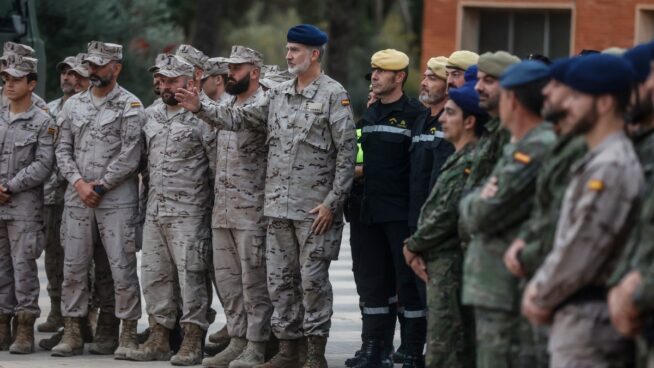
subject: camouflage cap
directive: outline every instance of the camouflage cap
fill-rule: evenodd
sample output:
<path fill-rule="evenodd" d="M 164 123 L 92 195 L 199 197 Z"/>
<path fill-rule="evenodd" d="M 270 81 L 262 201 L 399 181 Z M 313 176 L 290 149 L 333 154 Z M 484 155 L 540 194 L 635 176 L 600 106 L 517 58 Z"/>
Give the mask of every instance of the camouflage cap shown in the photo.
<path fill-rule="evenodd" d="M 181 44 L 178 48 L 175 55 L 176 55 L 184 59 L 195 67 L 201 69 L 203 69 L 208 58 L 203 52 L 197 49 L 190 45 L 185 44 Z"/>
<path fill-rule="evenodd" d="M 228 63 L 225 61 L 228 59 L 221 57 L 216 57 L 212 58 L 209 58 L 205 64 L 205 68 L 203 70 L 203 74 L 202 79 L 208 78 L 208 77 L 216 75 L 221 75 L 228 74 Z"/>
<path fill-rule="evenodd" d="M 60 73 L 62 72 L 63 68 L 67 66 L 71 69 L 75 67 L 77 63 L 76 57 L 74 56 L 68 56 L 62 61 L 56 64 L 56 70 Z"/>
<path fill-rule="evenodd" d="M 231 54 L 229 58 L 226 59 L 226 62 L 230 64 L 239 64 L 248 63 L 253 64 L 260 67 L 263 65 L 263 54 L 257 51 L 247 47 L 238 45 L 234 45 L 231 50 Z"/>
<path fill-rule="evenodd" d="M 87 65 L 83 63 L 84 59 L 87 57 L 87 53 L 78 53 L 75 57 L 75 65 L 71 70 L 79 75 L 84 78 L 88 78 L 90 74 L 88 70 Z"/>
<path fill-rule="evenodd" d="M 194 73 L 194 66 L 181 57 L 174 55 L 168 55 L 165 60 L 158 64 L 158 69 L 155 73 L 155 75 L 161 75 L 165 77 L 174 78 L 181 76 L 187 76 L 193 79 Z"/>
<path fill-rule="evenodd" d="M 262 68 L 262 72 L 263 76 L 259 82 L 264 88 L 270 89 L 284 82 L 292 79 L 295 76 L 287 70 L 282 70 L 276 65 L 264 65 Z"/>
<path fill-rule="evenodd" d="M 101 42 L 102 41 L 92 41 L 88 43 L 88 54 L 83 62 L 86 63 L 91 63 L 99 66 L 103 66 L 107 64 L 111 61 L 122 61 L 122 46 L 118 44 Z"/>
<path fill-rule="evenodd" d="M 6 58 L 7 64 L 3 69 L 1 73 L 5 73 L 13 77 L 21 78 L 31 73 L 37 73 L 37 66 L 38 60 L 34 58 L 29 57 L 25 57 L 17 55 L 9 55 L 7 59 Z"/>
<path fill-rule="evenodd" d="M 159 65 L 164 62 L 166 62 L 167 58 L 172 55 L 171 54 L 165 53 L 161 53 L 156 56 L 155 61 L 155 65 L 151 66 L 148 70 L 149 72 L 154 73 L 159 69 Z"/>
<path fill-rule="evenodd" d="M 26 45 L 8 41 L 4 43 L 3 52 L 3 56 L 16 55 L 28 57 L 35 57 L 35 50 L 31 47 Z"/>

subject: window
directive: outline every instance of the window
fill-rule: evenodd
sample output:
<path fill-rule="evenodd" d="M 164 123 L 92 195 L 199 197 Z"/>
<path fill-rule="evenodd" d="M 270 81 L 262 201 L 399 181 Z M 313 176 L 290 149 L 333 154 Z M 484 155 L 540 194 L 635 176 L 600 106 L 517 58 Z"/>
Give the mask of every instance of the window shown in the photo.
<path fill-rule="evenodd" d="M 567 9 L 528 9 L 498 8 L 464 8 L 464 12 L 461 33 L 461 47 L 481 52 L 505 50 L 525 59 L 529 54 L 536 53 L 546 55 L 552 59 L 569 55 L 571 38 L 571 11 Z"/>
<path fill-rule="evenodd" d="M 650 6 L 639 6 L 637 11 L 638 17 L 636 21 L 636 38 L 634 43 L 637 44 L 651 41 L 654 37 L 654 7 Z"/>

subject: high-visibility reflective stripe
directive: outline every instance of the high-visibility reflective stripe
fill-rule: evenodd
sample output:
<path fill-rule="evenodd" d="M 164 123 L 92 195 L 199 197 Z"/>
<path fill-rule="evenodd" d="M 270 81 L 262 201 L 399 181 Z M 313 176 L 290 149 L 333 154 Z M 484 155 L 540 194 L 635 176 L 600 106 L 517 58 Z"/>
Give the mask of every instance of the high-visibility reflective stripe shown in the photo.
<path fill-rule="evenodd" d="M 426 317 L 426 310 L 412 311 L 405 310 L 404 313 L 404 317 L 407 318 L 419 318 Z"/>
<path fill-rule="evenodd" d="M 363 133 L 382 132 L 400 134 L 410 137 L 412 132 L 408 129 L 406 129 L 385 125 L 373 125 L 371 126 L 364 126 L 362 129 Z"/>
<path fill-rule="evenodd" d="M 414 136 L 411 140 L 415 143 L 420 142 L 428 142 L 432 141 L 436 138 L 443 138 L 444 136 L 443 132 L 439 131 L 437 131 L 433 134 L 422 134 L 418 136 Z"/>
<path fill-rule="evenodd" d="M 394 296 L 390 298 L 389 297 L 388 303 L 390 304 L 394 304 L 398 302 L 398 296 L 396 295 Z"/>
<path fill-rule="evenodd" d="M 372 315 L 390 314 L 390 310 L 389 307 L 364 307 L 363 310 L 363 314 Z"/>

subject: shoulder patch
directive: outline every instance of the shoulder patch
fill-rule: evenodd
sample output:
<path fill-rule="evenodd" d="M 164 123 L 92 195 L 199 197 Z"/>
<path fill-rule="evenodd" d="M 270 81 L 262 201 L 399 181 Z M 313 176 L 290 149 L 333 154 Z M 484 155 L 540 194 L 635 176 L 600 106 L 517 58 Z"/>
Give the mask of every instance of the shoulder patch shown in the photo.
<path fill-rule="evenodd" d="M 136 102 L 131 102 L 130 106 L 133 108 L 141 107 L 141 103 L 134 101 Z"/>
<path fill-rule="evenodd" d="M 464 168 L 464 172 L 467 176 L 468 175 L 471 173 L 471 168 Z"/>
<path fill-rule="evenodd" d="M 341 105 L 345 106 L 349 106 L 350 104 L 350 100 L 348 99 L 342 99 L 341 101 Z"/>
<path fill-rule="evenodd" d="M 592 179 L 587 182 L 587 187 L 589 190 L 599 192 L 603 190 L 604 188 L 604 184 L 602 180 L 594 179 Z"/>
<path fill-rule="evenodd" d="M 522 152 L 516 151 L 513 156 L 515 160 L 524 164 L 529 164 L 531 160 L 531 158 L 529 155 Z"/>
<path fill-rule="evenodd" d="M 54 136 L 57 132 L 57 128 L 53 127 L 48 127 L 47 130 L 47 134 Z"/>

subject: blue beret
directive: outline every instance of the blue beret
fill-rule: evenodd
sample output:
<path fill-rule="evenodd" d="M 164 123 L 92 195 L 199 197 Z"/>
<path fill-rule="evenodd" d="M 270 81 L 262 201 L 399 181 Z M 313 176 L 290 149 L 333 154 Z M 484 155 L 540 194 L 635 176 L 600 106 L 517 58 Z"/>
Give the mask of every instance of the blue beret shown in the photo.
<path fill-rule="evenodd" d="M 643 83 L 647 78 L 650 72 L 650 64 L 654 56 L 654 42 L 638 45 L 626 52 L 623 56 L 632 66 L 636 75 L 636 82 Z"/>
<path fill-rule="evenodd" d="M 550 76 L 548 67 L 543 62 L 532 60 L 527 60 L 511 65 L 504 71 L 500 77 L 500 84 L 502 88 L 511 88 L 522 85 L 527 84 L 540 79 L 547 78 Z"/>
<path fill-rule="evenodd" d="M 551 78 L 561 82 L 565 80 L 566 73 L 581 57 L 564 57 L 566 58 L 561 58 L 554 61 L 549 67 L 550 74 Z"/>
<path fill-rule="evenodd" d="M 586 94 L 597 95 L 619 93 L 629 93 L 635 79 L 635 74 L 632 67 L 624 58 L 606 54 L 591 54 L 579 58 L 579 61 L 570 67 L 566 74 L 564 83 L 576 90 Z"/>
<path fill-rule="evenodd" d="M 465 72 L 464 76 L 465 82 L 477 81 L 477 75 L 478 69 L 476 64 L 468 67 L 468 68 Z"/>
<path fill-rule="evenodd" d="M 328 37 L 326 33 L 322 31 L 314 25 L 306 24 L 300 24 L 289 29 L 287 35 L 287 42 L 299 43 L 304 45 L 313 46 L 321 46 L 328 42 Z"/>
<path fill-rule="evenodd" d="M 465 84 L 458 88 L 452 88 L 448 90 L 448 97 L 455 102 L 464 112 L 478 116 L 483 116 L 487 114 L 486 110 L 479 107 L 479 96 L 475 88 L 476 81 L 465 82 Z"/>

